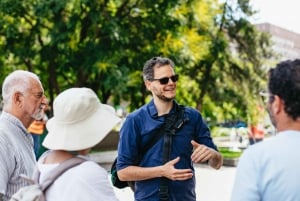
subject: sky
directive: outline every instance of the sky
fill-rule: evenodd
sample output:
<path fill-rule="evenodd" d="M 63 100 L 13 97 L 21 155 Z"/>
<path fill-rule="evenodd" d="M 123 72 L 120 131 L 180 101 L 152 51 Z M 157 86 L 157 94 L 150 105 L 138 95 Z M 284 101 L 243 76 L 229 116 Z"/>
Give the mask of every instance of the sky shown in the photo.
<path fill-rule="evenodd" d="M 254 17 L 252 21 L 254 22 L 252 23 L 260 23 L 267 22 L 278 26 L 289 30 L 300 34 L 300 23 L 299 21 L 300 17 L 300 13 L 298 5 L 298 0 L 250 0 L 250 4 L 253 6 L 254 10 L 257 10 L 258 12 Z"/>

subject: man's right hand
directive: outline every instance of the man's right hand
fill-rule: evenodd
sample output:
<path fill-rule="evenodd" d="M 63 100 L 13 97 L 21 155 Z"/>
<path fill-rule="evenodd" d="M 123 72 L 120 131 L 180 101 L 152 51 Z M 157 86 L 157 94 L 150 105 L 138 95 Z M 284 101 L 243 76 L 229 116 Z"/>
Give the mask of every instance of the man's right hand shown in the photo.
<path fill-rule="evenodd" d="M 193 171 L 190 169 L 177 169 L 176 170 L 175 165 L 178 161 L 179 163 L 180 157 L 178 157 L 166 163 L 162 166 L 161 165 L 163 175 L 162 176 L 174 181 L 177 180 L 185 180 L 189 179 L 193 177 Z"/>

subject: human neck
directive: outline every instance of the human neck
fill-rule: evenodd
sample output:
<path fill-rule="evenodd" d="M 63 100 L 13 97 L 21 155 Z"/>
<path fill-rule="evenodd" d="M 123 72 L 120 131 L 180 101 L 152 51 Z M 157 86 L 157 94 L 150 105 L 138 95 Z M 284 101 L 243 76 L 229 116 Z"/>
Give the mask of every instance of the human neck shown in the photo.
<path fill-rule="evenodd" d="M 64 161 L 74 157 L 78 154 L 79 155 L 86 155 L 86 151 L 89 149 L 84 150 L 76 151 L 77 154 L 74 154 L 68 151 L 62 150 L 54 150 L 50 151 L 48 155 L 46 157 L 44 161 L 45 164 L 49 163 L 50 164 L 56 163 L 60 163 Z"/>
<path fill-rule="evenodd" d="M 277 132 L 279 132 L 289 130 L 293 130 L 300 131 L 300 118 L 296 119 L 298 120 L 287 119 L 286 121 L 281 121 L 281 123 L 277 123 Z"/>
<path fill-rule="evenodd" d="M 158 116 L 163 116 L 161 115 L 168 114 L 170 112 L 173 106 L 173 101 L 167 101 L 169 102 L 158 100 L 159 99 L 154 99 L 154 103 L 156 107 L 158 114 Z"/>

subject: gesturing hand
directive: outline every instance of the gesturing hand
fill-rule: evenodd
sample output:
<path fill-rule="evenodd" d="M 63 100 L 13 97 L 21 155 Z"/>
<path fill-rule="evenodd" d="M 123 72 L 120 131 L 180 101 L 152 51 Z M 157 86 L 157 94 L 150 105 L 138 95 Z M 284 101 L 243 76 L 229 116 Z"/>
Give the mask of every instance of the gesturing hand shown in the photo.
<path fill-rule="evenodd" d="M 191 169 L 177 169 L 174 167 L 176 163 L 180 160 L 180 157 L 178 157 L 166 163 L 162 166 L 163 172 L 163 176 L 171 180 L 183 180 L 190 179 L 193 175 L 193 173 Z"/>
<path fill-rule="evenodd" d="M 209 160 L 214 156 L 216 151 L 204 145 L 198 143 L 193 140 L 192 139 L 191 143 L 193 146 L 194 150 L 191 156 L 192 161 L 196 163 L 203 162 L 205 162 Z"/>

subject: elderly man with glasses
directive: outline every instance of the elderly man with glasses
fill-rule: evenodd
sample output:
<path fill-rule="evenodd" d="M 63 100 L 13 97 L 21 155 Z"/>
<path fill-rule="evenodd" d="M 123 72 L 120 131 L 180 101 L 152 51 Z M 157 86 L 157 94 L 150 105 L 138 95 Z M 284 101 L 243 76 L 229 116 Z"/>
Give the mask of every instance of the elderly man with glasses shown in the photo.
<path fill-rule="evenodd" d="M 2 85 L 3 110 L 0 117 L 0 196 L 0 201 L 6 201 L 10 199 L 12 195 L 22 187 L 28 185 L 27 181 L 20 177 L 21 173 L 30 177 L 32 174 L 36 163 L 36 159 L 33 148 L 33 140 L 31 134 L 27 133 L 27 128 L 35 119 L 39 119 L 43 114 L 44 108 L 47 103 L 47 100 L 44 94 L 44 89 L 38 76 L 32 72 L 21 70 L 16 70 L 6 77 Z"/>
<path fill-rule="evenodd" d="M 175 101 L 177 82 L 179 77 L 175 72 L 173 61 L 168 58 L 154 57 L 146 62 L 143 69 L 143 77 L 146 88 L 152 93 L 153 99 L 147 104 L 143 106 L 134 112 L 128 115 L 120 131 L 120 139 L 118 147 L 118 154 L 117 167 L 120 180 L 127 181 L 135 181 L 135 200 L 147 200 L 196 201 L 195 182 L 195 177 L 193 163 L 202 163 L 207 162 L 212 168 L 219 169 L 222 165 L 223 159 L 211 137 L 209 129 L 198 111 L 190 107 L 184 107 L 183 120 L 171 137 L 169 144 L 166 146 L 167 137 L 168 133 L 163 133 L 161 137 L 145 152 L 143 156 L 139 155 L 158 129 L 164 124 L 168 124 L 165 120 L 171 115 L 179 111 L 180 105 Z M 166 158 L 165 149 L 169 150 Z M 137 165 L 136 158 L 141 158 Z"/>

